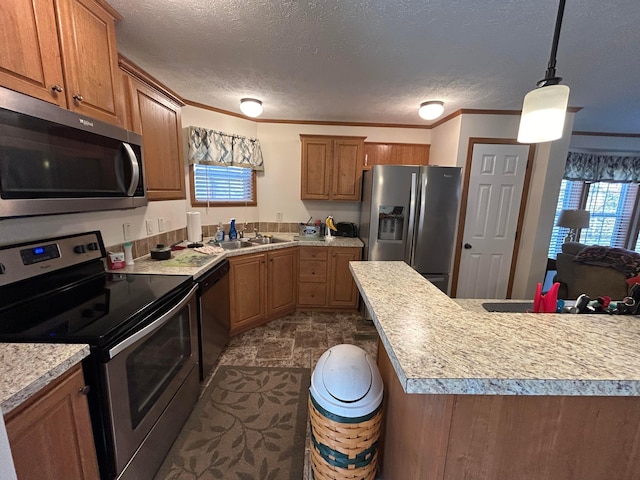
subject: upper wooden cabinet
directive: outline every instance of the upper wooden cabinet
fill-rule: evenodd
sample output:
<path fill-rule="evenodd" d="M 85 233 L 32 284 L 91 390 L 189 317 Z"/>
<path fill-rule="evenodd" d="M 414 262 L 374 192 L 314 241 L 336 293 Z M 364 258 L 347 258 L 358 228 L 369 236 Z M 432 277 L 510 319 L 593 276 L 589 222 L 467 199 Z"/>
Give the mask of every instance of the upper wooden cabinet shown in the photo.
<path fill-rule="evenodd" d="M 364 156 L 364 137 L 321 136 L 315 135 L 300 135 L 302 147 L 301 200 L 342 200 L 359 201 L 361 197 L 361 167 Z"/>
<path fill-rule="evenodd" d="M 369 142 L 364 143 L 364 158 L 363 169 L 369 169 L 374 165 L 428 165 L 429 161 L 429 151 L 430 145 L 424 144 L 383 143 Z"/>
<path fill-rule="evenodd" d="M 122 95 L 117 60 L 117 50 L 115 36 L 115 21 L 120 19 L 119 15 L 102 1 L 88 0 L 3 0 L 0 5 L 0 84 L 6 87 L 109 123 L 123 125 L 121 106 Z"/>
<path fill-rule="evenodd" d="M 147 193 L 149 200 L 186 199 L 184 160 L 183 156 L 181 130 L 181 102 L 169 93 L 150 86 L 137 77 L 134 78 L 130 72 L 144 74 L 122 58 L 119 65 L 127 71 L 124 75 L 125 88 L 127 92 L 127 128 L 143 136 L 143 148 Z"/>

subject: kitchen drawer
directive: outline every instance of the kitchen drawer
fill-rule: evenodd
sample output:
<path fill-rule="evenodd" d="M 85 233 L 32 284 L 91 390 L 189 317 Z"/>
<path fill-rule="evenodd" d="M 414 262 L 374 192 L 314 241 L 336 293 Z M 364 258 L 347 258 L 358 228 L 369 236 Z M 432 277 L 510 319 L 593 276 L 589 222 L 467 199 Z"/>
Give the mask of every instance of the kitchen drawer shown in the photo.
<path fill-rule="evenodd" d="M 298 306 L 324 306 L 326 303 L 326 295 L 327 289 L 326 284 L 318 283 L 298 283 Z"/>
<path fill-rule="evenodd" d="M 328 256 L 327 253 L 328 247 L 301 247 L 299 251 L 299 258 L 302 262 L 302 260 L 327 260 Z"/>
<path fill-rule="evenodd" d="M 301 283 L 306 283 L 310 282 L 315 283 L 325 283 L 327 280 L 327 263 L 325 260 L 319 261 L 313 261 L 307 260 L 299 262 L 299 270 L 298 281 Z"/>

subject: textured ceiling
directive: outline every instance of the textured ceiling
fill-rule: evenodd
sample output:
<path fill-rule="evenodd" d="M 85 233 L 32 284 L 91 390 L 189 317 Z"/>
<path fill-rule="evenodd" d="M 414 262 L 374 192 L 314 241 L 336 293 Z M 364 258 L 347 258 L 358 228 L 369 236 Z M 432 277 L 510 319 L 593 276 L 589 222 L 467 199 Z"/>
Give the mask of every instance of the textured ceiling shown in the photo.
<path fill-rule="evenodd" d="M 437 99 L 445 101 L 445 115 L 460 109 L 520 109 L 523 96 L 544 76 L 549 56 L 558 0 L 272 0 L 107 0 L 124 17 L 116 27 L 119 51 L 186 99 L 239 113 L 239 99 L 246 96 L 260 98 L 264 104 L 263 118 L 325 121 L 412 124 L 431 124 L 418 118 L 417 109 L 422 101 Z M 636 0 L 568 0 L 559 44 L 557 73 L 571 89 L 570 106 L 583 108 L 576 116 L 574 130 L 640 134 L 640 3 Z"/>

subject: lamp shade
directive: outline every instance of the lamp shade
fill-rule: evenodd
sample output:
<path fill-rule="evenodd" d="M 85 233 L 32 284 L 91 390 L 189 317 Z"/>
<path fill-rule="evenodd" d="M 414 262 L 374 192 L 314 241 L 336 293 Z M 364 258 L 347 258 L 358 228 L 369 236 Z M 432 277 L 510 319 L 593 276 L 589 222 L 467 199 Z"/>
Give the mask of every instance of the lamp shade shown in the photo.
<path fill-rule="evenodd" d="M 251 98 L 243 98 L 240 102 L 240 108 L 243 113 L 247 116 L 252 117 L 256 117 L 263 113 L 263 109 L 262 102 L 259 100 Z"/>
<path fill-rule="evenodd" d="M 590 216 L 590 212 L 586 210 L 561 210 L 560 214 L 557 221 L 557 226 L 566 228 L 575 229 L 589 228 Z"/>
<path fill-rule="evenodd" d="M 529 92 L 524 99 L 517 141 L 521 143 L 538 143 L 556 140 L 562 137 L 570 90 L 568 86 L 559 84 L 540 87 Z"/>
<path fill-rule="evenodd" d="M 419 108 L 418 112 L 420 117 L 426 120 L 432 120 L 438 118 L 444 111 L 444 105 L 442 101 L 428 101 L 422 103 Z"/>

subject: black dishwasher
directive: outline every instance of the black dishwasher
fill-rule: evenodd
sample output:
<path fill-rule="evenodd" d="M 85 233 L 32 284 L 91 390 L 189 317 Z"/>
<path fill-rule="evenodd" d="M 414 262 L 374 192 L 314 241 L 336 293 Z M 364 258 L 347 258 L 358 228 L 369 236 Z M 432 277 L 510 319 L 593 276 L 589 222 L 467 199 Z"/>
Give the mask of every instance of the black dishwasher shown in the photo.
<path fill-rule="evenodd" d="M 228 259 L 224 261 L 214 267 L 197 280 L 199 287 L 198 291 L 199 297 L 198 333 L 200 358 L 200 381 L 205 380 L 217 363 L 220 354 L 228 342 L 230 329 L 229 282 L 228 278 L 229 264 Z"/>

